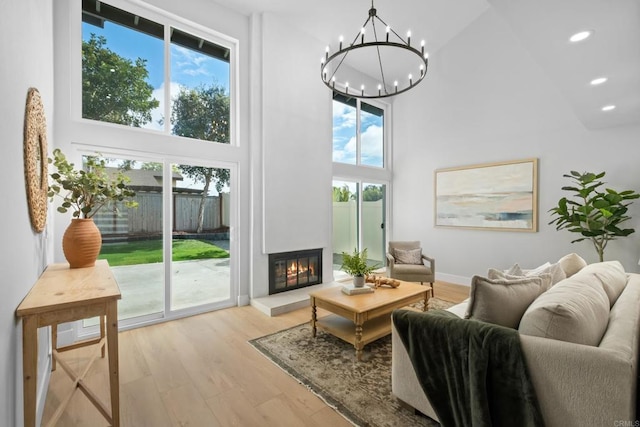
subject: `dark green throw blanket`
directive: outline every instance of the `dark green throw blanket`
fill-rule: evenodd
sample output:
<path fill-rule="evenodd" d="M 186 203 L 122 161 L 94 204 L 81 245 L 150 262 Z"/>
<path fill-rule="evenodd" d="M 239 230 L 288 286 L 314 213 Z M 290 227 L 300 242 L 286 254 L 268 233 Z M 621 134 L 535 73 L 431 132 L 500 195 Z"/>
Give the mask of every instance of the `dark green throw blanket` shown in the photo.
<path fill-rule="evenodd" d="M 526 366 L 520 343 L 519 335 L 516 330 L 473 320 L 464 320 L 447 311 L 437 310 L 422 313 L 405 310 L 395 310 L 393 314 L 393 322 L 407 350 L 422 387 L 443 426 L 542 426 L 543 422 L 535 394 Z"/>

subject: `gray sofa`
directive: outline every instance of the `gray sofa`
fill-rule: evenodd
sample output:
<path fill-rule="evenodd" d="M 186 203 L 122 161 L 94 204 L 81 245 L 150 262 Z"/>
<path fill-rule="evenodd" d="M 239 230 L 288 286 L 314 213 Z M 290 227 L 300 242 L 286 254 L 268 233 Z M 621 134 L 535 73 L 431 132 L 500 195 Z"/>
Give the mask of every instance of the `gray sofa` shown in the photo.
<path fill-rule="evenodd" d="M 636 419 L 636 392 L 638 373 L 638 350 L 640 330 L 640 274 L 626 274 L 618 262 L 592 264 L 577 271 L 566 271 L 568 277 L 542 293 L 528 306 L 518 326 L 524 355 L 546 426 L 613 426 L 615 421 L 631 421 Z M 398 399 L 437 421 L 437 416 L 419 383 L 407 352 L 394 326 L 392 330 L 392 392 Z M 461 318 L 468 317 L 468 300 L 449 309 Z M 586 343 L 596 337 L 597 342 Z"/>

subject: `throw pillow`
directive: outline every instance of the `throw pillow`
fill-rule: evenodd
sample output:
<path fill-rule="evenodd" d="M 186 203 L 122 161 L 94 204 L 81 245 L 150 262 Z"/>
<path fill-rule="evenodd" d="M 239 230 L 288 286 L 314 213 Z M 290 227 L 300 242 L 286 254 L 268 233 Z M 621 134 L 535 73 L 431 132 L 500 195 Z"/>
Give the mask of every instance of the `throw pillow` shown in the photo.
<path fill-rule="evenodd" d="M 552 286 L 566 278 L 566 274 L 559 263 L 551 264 L 548 262 L 534 269 L 530 270 L 523 270 L 524 276 L 533 276 L 543 274 L 547 274 L 551 275 L 551 281 L 550 286 Z"/>
<path fill-rule="evenodd" d="M 492 280 L 499 279 L 516 279 L 520 277 L 529 277 L 547 274 L 551 276 L 551 279 L 548 283 L 547 289 L 562 280 L 566 278 L 564 272 L 558 263 L 554 264 L 548 262 L 534 269 L 528 270 L 524 270 L 517 264 L 505 271 L 493 268 L 488 268 L 487 277 Z"/>
<path fill-rule="evenodd" d="M 628 278 L 621 263 L 618 261 L 608 261 L 588 265 L 582 269 L 580 271 L 575 277 L 580 277 L 584 274 L 593 274 L 599 281 L 602 285 L 603 289 L 607 295 L 611 307 L 614 305 L 619 296 L 627 285 Z"/>
<path fill-rule="evenodd" d="M 399 264 L 423 264 L 422 259 L 422 251 L 421 247 L 416 249 L 407 250 L 397 249 L 394 250 L 394 254 L 395 262 Z"/>
<path fill-rule="evenodd" d="M 517 279 L 522 277 L 524 276 L 518 275 L 511 275 L 506 273 L 506 271 L 498 269 L 493 268 L 489 268 L 487 272 L 487 278 L 491 280 L 506 279 Z"/>
<path fill-rule="evenodd" d="M 546 271 L 551 265 L 549 262 L 545 262 L 545 263 L 533 269 L 528 269 L 522 270 L 523 274 L 526 275 L 537 275 Z"/>
<path fill-rule="evenodd" d="M 512 276 L 522 276 L 524 275 L 520 266 L 516 263 L 509 269 L 505 271 L 506 274 Z"/>
<path fill-rule="evenodd" d="M 560 258 L 558 262 L 561 266 L 564 271 L 567 278 L 571 277 L 573 275 L 579 271 L 587 265 L 586 261 L 581 257 L 575 253 L 571 253 Z"/>
<path fill-rule="evenodd" d="M 478 320 L 512 328 L 517 328 L 524 313 L 532 302 L 546 289 L 544 281 L 550 281 L 550 276 L 544 277 L 527 277 L 512 279 L 500 279 L 492 280 L 479 276 L 473 276 L 471 284 L 470 298 L 465 318 Z"/>
<path fill-rule="evenodd" d="M 607 327 L 609 318 L 609 302 L 606 294 L 600 285 L 592 281 L 582 280 L 573 277 L 563 281 L 538 297 L 528 308 L 520 321 L 519 332 L 523 334 L 553 339 L 585 345 L 598 346 Z"/>

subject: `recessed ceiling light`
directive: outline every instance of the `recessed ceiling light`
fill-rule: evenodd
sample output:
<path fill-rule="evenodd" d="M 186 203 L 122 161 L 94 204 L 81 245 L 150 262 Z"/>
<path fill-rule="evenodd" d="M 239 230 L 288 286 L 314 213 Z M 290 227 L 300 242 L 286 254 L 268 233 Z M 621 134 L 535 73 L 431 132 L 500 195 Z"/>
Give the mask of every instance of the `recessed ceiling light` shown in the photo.
<path fill-rule="evenodd" d="M 578 42 L 584 40 L 589 37 L 593 34 L 593 30 L 589 30 L 585 31 L 582 31 L 575 34 L 568 39 L 572 42 Z"/>
<path fill-rule="evenodd" d="M 600 78 L 593 79 L 590 83 L 590 84 L 596 86 L 594 85 L 599 85 L 606 82 L 608 79 L 605 77 L 598 77 Z"/>
<path fill-rule="evenodd" d="M 602 107 L 601 111 L 610 111 L 615 109 L 617 107 L 614 105 L 609 105 Z"/>

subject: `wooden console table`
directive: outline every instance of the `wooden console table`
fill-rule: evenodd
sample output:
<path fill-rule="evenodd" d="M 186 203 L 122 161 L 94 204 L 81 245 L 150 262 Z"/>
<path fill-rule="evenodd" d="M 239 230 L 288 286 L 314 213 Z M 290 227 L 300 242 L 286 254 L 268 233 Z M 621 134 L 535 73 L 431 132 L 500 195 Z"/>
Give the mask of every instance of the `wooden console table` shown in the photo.
<path fill-rule="evenodd" d="M 119 426 L 118 322 L 117 317 L 117 300 L 122 297 L 117 283 L 105 260 L 99 260 L 94 267 L 70 269 L 67 263 L 49 265 L 19 306 L 15 314 L 23 319 L 23 368 L 24 422 L 25 427 L 36 427 L 37 360 L 38 354 L 37 329 L 41 327 L 52 326 L 52 369 L 56 370 L 56 361 L 72 379 L 74 383 L 74 388 L 61 404 L 52 417 L 48 425 L 55 425 L 76 390 L 81 390 L 112 426 Z M 106 336 L 108 355 L 111 406 L 110 410 L 86 385 L 83 378 L 98 355 L 97 350 L 81 375 L 77 375 L 59 356 L 60 352 L 74 349 L 88 345 L 97 344 L 103 358 L 105 354 L 105 316 L 106 318 Z M 100 337 L 57 349 L 57 324 L 100 316 Z"/>

